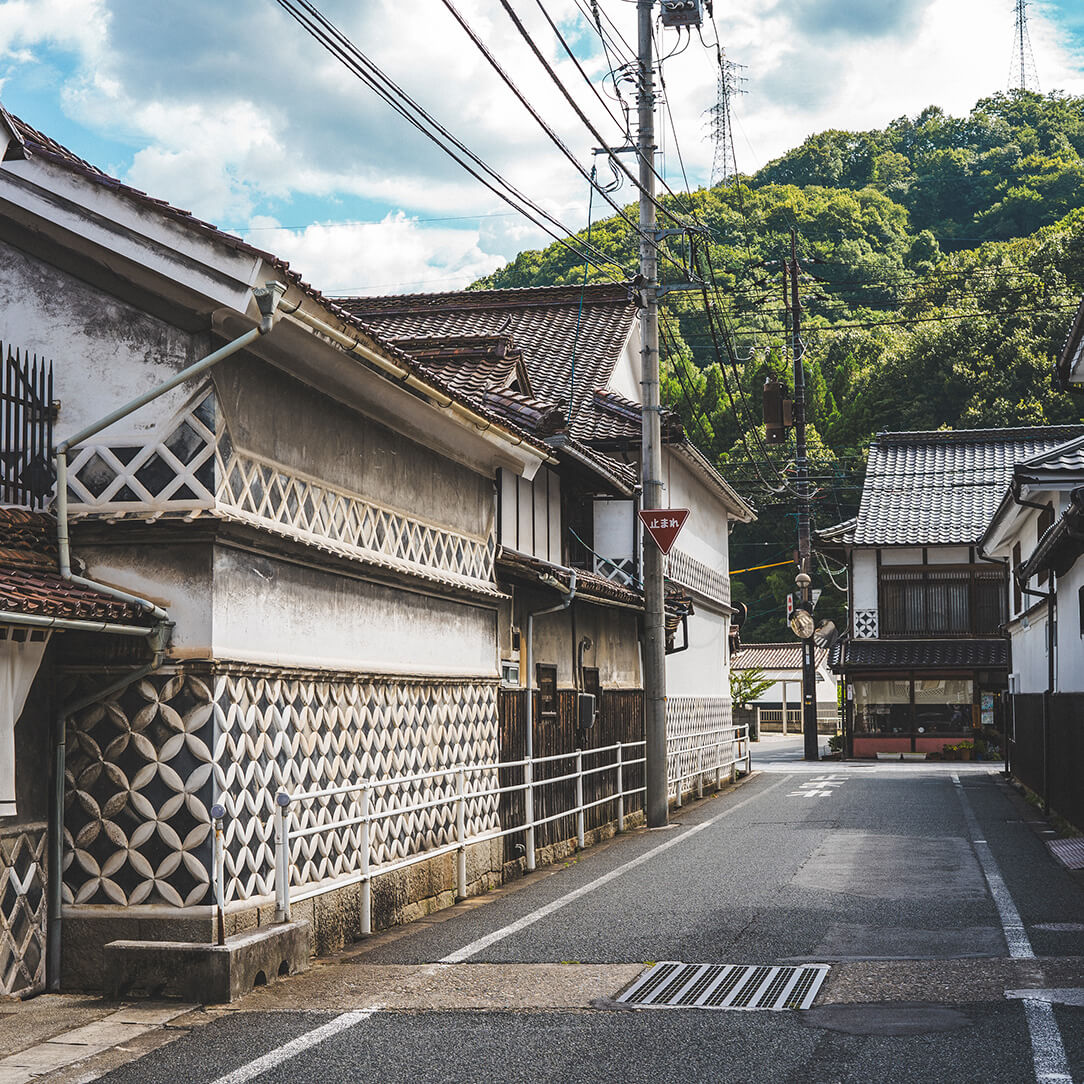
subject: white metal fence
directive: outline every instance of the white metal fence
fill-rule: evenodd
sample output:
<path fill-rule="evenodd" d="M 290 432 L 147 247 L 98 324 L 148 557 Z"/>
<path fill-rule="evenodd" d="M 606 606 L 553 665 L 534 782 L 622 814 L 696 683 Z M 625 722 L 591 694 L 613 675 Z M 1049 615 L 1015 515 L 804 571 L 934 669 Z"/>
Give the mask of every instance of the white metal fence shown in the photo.
<path fill-rule="evenodd" d="M 536 868 L 536 831 L 552 821 L 574 816 L 578 846 L 585 847 L 587 813 L 610 802 L 615 806 L 614 825 L 623 832 L 630 800 L 645 792 L 642 770 L 635 785 L 630 785 L 630 770 L 645 765 L 645 742 L 639 741 L 557 755 L 497 763 L 461 764 L 418 774 L 363 780 L 348 785 L 275 796 L 275 894 L 277 919 L 288 920 L 292 903 L 360 883 L 362 933 L 371 933 L 371 886 L 374 878 L 447 854 L 456 853 L 456 895 L 463 899 L 467 893 L 467 847 L 525 832 L 527 869 Z M 671 770 L 669 784 L 679 795 L 694 790 L 702 796 L 705 777 L 718 785 L 738 769 L 750 770 L 749 734 L 746 726 L 729 726 L 705 732 L 694 753 L 697 770 L 679 774 Z M 543 816 L 536 815 L 537 797 L 547 788 L 574 793 L 573 803 Z M 502 823 L 499 814 L 501 795 L 522 793 L 525 815 L 514 824 Z M 371 860 L 376 839 L 396 841 L 396 859 L 375 864 Z M 222 832 L 215 832 L 215 883 L 220 907 L 224 905 L 222 886 Z M 601 796 L 585 801 L 585 780 L 608 780 Z M 500 786 L 500 774 L 512 772 L 520 781 Z M 211 812 L 220 818 L 224 811 L 218 806 Z"/>

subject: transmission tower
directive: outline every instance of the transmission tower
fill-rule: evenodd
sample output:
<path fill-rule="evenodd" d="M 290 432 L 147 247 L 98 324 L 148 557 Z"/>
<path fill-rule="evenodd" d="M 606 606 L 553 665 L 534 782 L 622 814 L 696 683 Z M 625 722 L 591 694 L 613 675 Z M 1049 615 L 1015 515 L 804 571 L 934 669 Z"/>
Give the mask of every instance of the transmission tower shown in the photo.
<path fill-rule="evenodd" d="M 1040 91 L 1039 83 L 1027 25 L 1027 10 L 1030 0 L 1015 0 L 1015 20 L 1014 43 L 1009 72 L 1009 89 Z"/>
<path fill-rule="evenodd" d="M 710 183 L 712 187 L 720 183 L 725 184 L 736 179 L 737 175 L 736 155 L 731 122 L 731 100 L 733 95 L 745 93 L 741 85 L 746 80 L 737 73 L 745 66 L 736 64 L 726 58 L 724 51 L 720 47 L 718 54 L 717 101 L 707 112 L 710 117 L 709 127 L 714 149 Z"/>

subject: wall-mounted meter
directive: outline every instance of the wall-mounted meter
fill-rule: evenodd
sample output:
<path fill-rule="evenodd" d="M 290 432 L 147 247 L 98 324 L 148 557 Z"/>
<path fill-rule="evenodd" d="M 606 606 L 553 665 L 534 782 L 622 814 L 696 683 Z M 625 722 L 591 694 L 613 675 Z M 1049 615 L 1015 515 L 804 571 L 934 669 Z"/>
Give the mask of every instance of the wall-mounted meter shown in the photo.
<path fill-rule="evenodd" d="M 661 23 L 667 27 L 700 26 L 702 22 L 702 7 L 701 0 L 661 0 Z"/>

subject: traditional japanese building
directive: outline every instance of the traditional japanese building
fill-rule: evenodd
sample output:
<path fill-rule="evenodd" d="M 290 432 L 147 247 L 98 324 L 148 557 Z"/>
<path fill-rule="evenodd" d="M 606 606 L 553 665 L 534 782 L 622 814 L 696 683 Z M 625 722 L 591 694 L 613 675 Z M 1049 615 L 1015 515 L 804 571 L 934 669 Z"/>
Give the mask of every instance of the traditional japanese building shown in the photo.
<path fill-rule="evenodd" d="M 820 545 L 845 553 L 850 575 L 849 629 L 832 650 L 832 666 L 846 681 L 846 728 L 853 755 L 942 753 L 943 748 L 986 733 L 999 739 L 1005 728 L 1010 646 L 1003 627 L 1008 617 L 1009 581 L 1005 563 L 985 558 L 978 544 L 1010 482 L 1015 464 L 1050 451 L 1083 431 L 1078 426 L 988 430 L 881 433 L 871 445 L 859 513 L 856 519 L 819 533 Z"/>

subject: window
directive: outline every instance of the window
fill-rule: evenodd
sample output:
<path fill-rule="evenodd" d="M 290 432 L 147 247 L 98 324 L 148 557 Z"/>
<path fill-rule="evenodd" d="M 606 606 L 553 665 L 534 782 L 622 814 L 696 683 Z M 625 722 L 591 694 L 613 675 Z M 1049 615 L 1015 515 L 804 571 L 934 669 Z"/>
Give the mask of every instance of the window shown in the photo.
<path fill-rule="evenodd" d="M 854 691 L 854 735 L 901 735 L 910 733 L 911 724 L 910 679 L 891 680 L 855 680 L 852 684 Z"/>
<path fill-rule="evenodd" d="M 1004 621 L 1004 572 L 995 568 L 926 566 L 922 568 L 882 568 L 880 574 L 880 632 L 882 636 L 911 638 L 980 635 L 997 635 L 999 625 Z"/>
<path fill-rule="evenodd" d="M 1037 543 L 1053 524 L 1054 518 L 1054 513 L 1052 504 L 1048 504 L 1039 514 L 1037 526 Z M 1049 580 L 1049 571 L 1043 571 L 1037 575 L 1037 582 L 1040 587 L 1045 586 Z"/>
<path fill-rule="evenodd" d="M 542 721 L 553 722 L 557 721 L 557 666 L 538 663 L 536 667 L 537 686 L 538 692 L 537 702 L 539 717 Z"/>
<path fill-rule="evenodd" d="M 1023 595 L 1017 574 L 1022 562 L 1021 544 L 1018 540 L 1014 545 L 1012 551 L 1012 565 L 1011 574 L 1013 593 L 1013 612 L 1018 615 L 1023 609 Z"/>

